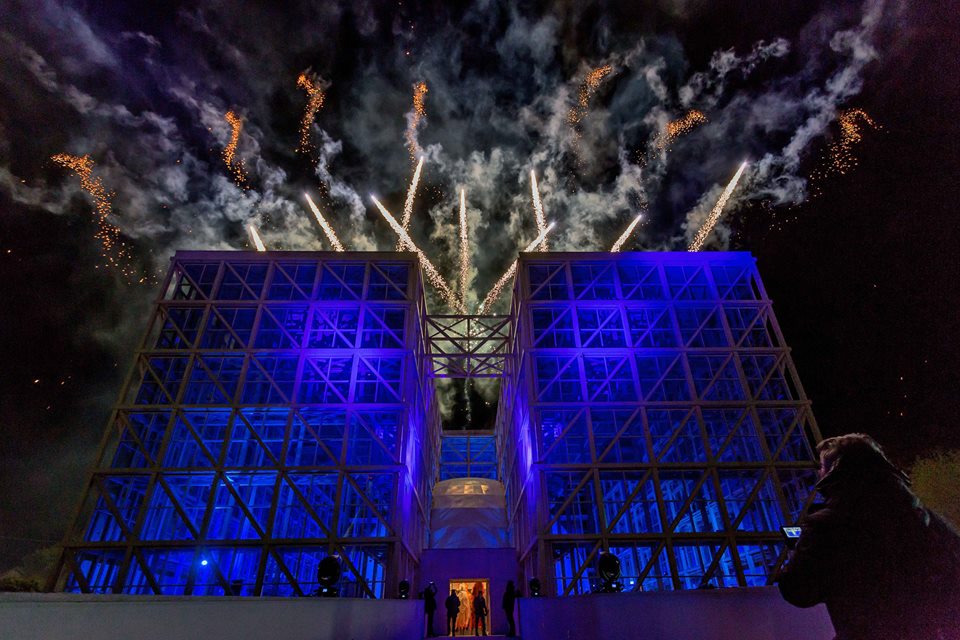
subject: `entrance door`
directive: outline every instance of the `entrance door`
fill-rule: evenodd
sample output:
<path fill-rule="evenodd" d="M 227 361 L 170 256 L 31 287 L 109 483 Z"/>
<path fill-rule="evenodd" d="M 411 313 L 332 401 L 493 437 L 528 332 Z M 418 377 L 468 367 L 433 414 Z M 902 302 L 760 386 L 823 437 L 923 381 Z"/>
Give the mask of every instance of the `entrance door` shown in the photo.
<path fill-rule="evenodd" d="M 461 603 L 457 621 L 457 634 L 466 635 L 474 634 L 475 623 L 473 611 L 473 603 L 476 595 L 482 594 L 488 611 L 485 622 L 485 630 L 487 635 L 491 635 L 491 605 L 489 585 L 489 579 L 477 578 L 463 578 L 451 580 L 447 596 L 453 589 L 457 594 Z"/>

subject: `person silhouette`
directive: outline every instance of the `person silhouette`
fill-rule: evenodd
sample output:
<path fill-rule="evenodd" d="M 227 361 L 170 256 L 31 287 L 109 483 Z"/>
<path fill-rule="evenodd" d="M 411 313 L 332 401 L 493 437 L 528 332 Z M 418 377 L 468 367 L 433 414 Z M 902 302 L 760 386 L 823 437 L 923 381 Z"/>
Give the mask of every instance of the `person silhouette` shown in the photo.
<path fill-rule="evenodd" d="M 960 537 L 942 517 L 924 507 L 910 488 L 909 477 L 889 461 L 878 444 L 866 434 L 850 434 L 824 440 L 816 447 L 822 461 L 816 490 L 827 500 L 811 510 L 801 524 L 801 537 L 775 580 L 785 601 L 801 608 L 826 603 L 838 640 L 960 640 Z"/>
<path fill-rule="evenodd" d="M 474 620 L 474 634 L 479 635 L 486 636 L 486 618 L 488 611 L 482 587 L 476 590 L 476 594 L 473 602 Z"/>
<path fill-rule="evenodd" d="M 424 590 L 423 594 L 425 615 L 427 619 L 427 636 L 431 637 L 435 636 L 434 627 L 434 613 L 437 607 L 436 595 L 438 591 L 436 584 L 432 580 Z"/>
<path fill-rule="evenodd" d="M 516 634 L 514 616 L 515 601 L 517 596 L 513 580 L 509 580 L 507 584 L 502 600 L 502 606 L 509 625 L 507 636 L 513 638 Z"/>
<path fill-rule="evenodd" d="M 457 622 L 460 606 L 460 600 L 455 589 L 451 589 L 450 594 L 445 601 L 445 606 L 447 614 L 447 632 L 448 636 L 454 636 L 456 631 Z"/>

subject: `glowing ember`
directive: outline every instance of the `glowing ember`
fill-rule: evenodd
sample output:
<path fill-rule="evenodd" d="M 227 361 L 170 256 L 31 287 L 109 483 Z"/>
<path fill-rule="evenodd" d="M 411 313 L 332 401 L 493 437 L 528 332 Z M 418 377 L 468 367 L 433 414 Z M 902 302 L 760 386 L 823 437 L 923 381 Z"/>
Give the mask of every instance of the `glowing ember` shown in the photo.
<path fill-rule="evenodd" d="M 243 123 L 241 118 L 231 110 L 225 113 L 225 120 L 231 125 L 231 135 L 228 143 L 222 153 L 222 157 L 227 168 L 233 174 L 235 183 L 240 186 L 245 182 L 246 178 L 242 160 L 237 160 L 235 156 Z"/>
<path fill-rule="evenodd" d="M 104 188 L 101 178 L 93 176 L 94 162 L 89 155 L 77 156 L 66 154 L 56 154 L 51 157 L 52 161 L 75 172 L 81 179 L 81 188 L 93 198 L 97 217 L 98 229 L 94 235 L 101 244 L 101 255 L 106 261 L 105 266 L 115 267 L 124 275 L 128 282 L 144 282 L 148 279 L 135 272 L 130 263 L 133 257 L 126 245 L 120 238 L 120 229 L 107 220 L 112 212 L 112 194 Z"/>
<path fill-rule="evenodd" d="M 705 240 L 716 225 L 720 218 L 724 207 L 729 199 L 748 163 L 745 160 L 740 166 L 738 170 L 726 187 L 715 205 L 688 248 L 689 252 L 699 251 L 702 247 Z"/>
<path fill-rule="evenodd" d="M 469 280 L 469 269 L 470 265 L 468 229 L 465 205 L 465 190 L 461 188 L 460 199 L 460 210 L 459 214 L 460 236 L 460 264 L 459 287 L 461 304 L 465 307 Z"/>
<path fill-rule="evenodd" d="M 258 252 L 262 252 L 266 250 L 264 243 L 263 243 L 255 226 L 252 223 L 247 225 L 247 228 L 251 238 Z"/>
<path fill-rule="evenodd" d="M 513 278 L 517 269 L 518 263 L 515 259 L 508 269 L 495 284 L 478 308 L 478 314 L 482 314 L 499 298 L 506 283 Z M 538 237 L 524 248 L 522 252 L 529 252 L 536 248 L 544 243 L 548 234 L 554 227 L 556 223 L 550 223 Z"/>
<path fill-rule="evenodd" d="M 416 253 L 427 276 L 428 281 L 438 290 L 445 301 L 461 313 L 467 313 L 464 307 L 449 288 L 444 280 L 427 256 L 418 248 L 408 234 L 386 208 L 374 196 L 370 197 L 382 215 L 401 240 L 404 248 Z"/>
<path fill-rule="evenodd" d="M 421 120 L 426 116 L 424 102 L 424 98 L 428 90 L 426 83 L 422 81 L 414 85 L 413 92 L 413 112 L 408 119 L 408 124 L 405 136 L 408 148 L 412 159 L 422 154 L 422 151 L 416 137 L 416 132 Z"/>
<path fill-rule="evenodd" d="M 344 248 L 331 226 L 324 217 L 309 195 L 305 193 L 304 195 L 311 210 L 315 218 L 320 225 L 332 247 L 338 252 L 343 252 Z"/>
<path fill-rule="evenodd" d="M 579 89 L 577 106 L 570 109 L 568 113 L 568 122 L 571 127 L 576 127 L 587 113 L 590 99 L 599 87 L 605 77 L 613 71 L 611 65 L 605 65 L 590 71 L 585 78 Z"/>
<path fill-rule="evenodd" d="M 531 186 L 533 205 L 538 233 L 542 235 L 546 228 L 546 222 L 540 198 L 535 172 L 532 169 L 530 173 L 531 179 Z M 544 252 L 549 251 L 545 240 L 540 246 L 539 251 Z"/>
<path fill-rule="evenodd" d="M 302 72 L 297 80 L 297 86 L 305 89 L 308 95 L 308 102 L 301 121 L 300 132 L 300 141 L 296 152 L 307 153 L 311 150 L 312 146 L 310 139 L 310 131 L 316 115 L 323 105 L 325 96 L 323 90 L 320 80 L 315 76 L 311 78 Z"/>
<path fill-rule="evenodd" d="M 404 206 L 402 220 L 402 226 L 405 231 L 409 231 L 415 196 L 421 173 L 424 160 L 422 155 L 419 160 L 408 190 Z M 401 242 L 399 238 L 395 248 L 397 251 L 401 250 Z"/>
<path fill-rule="evenodd" d="M 622 247 L 644 215 L 641 213 L 636 216 L 623 233 L 617 240 L 612 247 L 610 251 L 612 253 L 619 252 Z"/>
<path fill-rule="evenodd" d="M 666 149 L 679 137 L 688 133 L 695 128 L 707 122 L 707 118 L 703 112 L 693 109 L 679 119 L 668 122 L 666 126 L 666 130 L 658 136 L 654 143 L 654 147 L 658 151 Z"/>

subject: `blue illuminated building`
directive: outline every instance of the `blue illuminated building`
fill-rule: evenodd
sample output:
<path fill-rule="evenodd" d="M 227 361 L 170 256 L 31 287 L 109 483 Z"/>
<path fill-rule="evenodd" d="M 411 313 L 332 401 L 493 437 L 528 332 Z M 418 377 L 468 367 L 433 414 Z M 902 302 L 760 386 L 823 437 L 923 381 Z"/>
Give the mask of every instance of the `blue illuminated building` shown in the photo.
<path fill-rule="evenodd" d="M 520 583 L 539 576 L 549 596 L 596 591 L 596 558 L 606 550 L 619 556 L 628 591 L 766 584 L 785 554 L 778 527 L 796 522 L 811 496 L 814 468 L 810 444 L 820 436 L 752 257 L 745 253 L 534 253 L 521 255 L 509 316 L 429 316 L 416 256 L 408 253 L 184 252 L 176 254 L 133 368 L 111 418 L 75 524 L 67 536 L 57 588 L 75 592 L 210 595 L 309 595 L 317 590 L 317 564 L 329 554 L 339 558 L 345 574 L 337 588 L 342 596 L 392 598 L 401 579 L 416 580 L 428 549 L 433 485 L 465 477 L 501 481 Z M 436 378 L 499 378 L 499 411 L 494 431 L 443 432 L 436 397 Z"/>

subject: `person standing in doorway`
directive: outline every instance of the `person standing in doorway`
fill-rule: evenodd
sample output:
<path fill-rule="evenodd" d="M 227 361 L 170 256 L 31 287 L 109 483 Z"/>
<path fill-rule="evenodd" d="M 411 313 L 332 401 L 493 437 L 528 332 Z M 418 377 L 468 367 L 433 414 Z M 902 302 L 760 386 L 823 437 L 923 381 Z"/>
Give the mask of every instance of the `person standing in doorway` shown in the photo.
<path fill-rule="evenodd" d="M 455 589 L 451 589 L 450 594 L 445 601 L 445 606 L 447 614 L 447 632 L 448 636 L 453 637 L 456 632 L 457 620 L 460 607 L 460 600 Z"/>
<path fill-rule="evenodd" d="M 430 582 L 423 592 L 424 605 L 424 609 L 427 620 L 427 637 L 435 637 L 434 624 L 434 613 L 437 607 L 436 596 L 438 589 L 434 582 Z"/>
<path fill-rule="evenodd" d="M 517 596 L 513 580 L 509 580 L 507 584 L 502 600 L 502 607 L 508 622 L 509 628 L 507 633 L 508 637 L 514 637 L 516 634 L 514 616 L 515 601 Z"/>
<path fill-rule="evenodd" d="M 474 622 L 474 634 L 480 636 L 486 636 L 486 617 L 488 614 L 488 610 L 482 586 L 478 588 L 473 602 Z"/>

